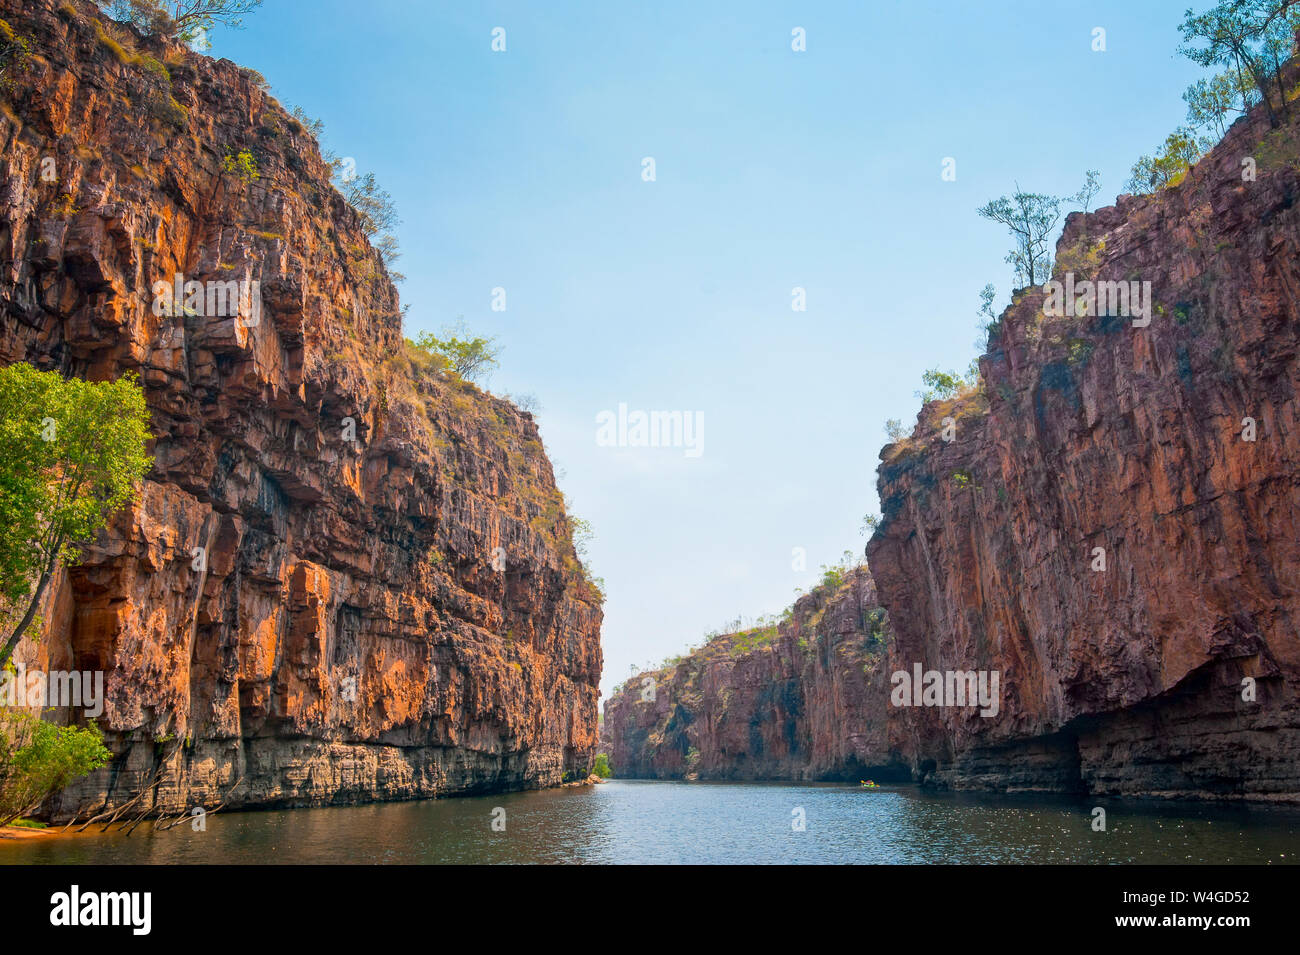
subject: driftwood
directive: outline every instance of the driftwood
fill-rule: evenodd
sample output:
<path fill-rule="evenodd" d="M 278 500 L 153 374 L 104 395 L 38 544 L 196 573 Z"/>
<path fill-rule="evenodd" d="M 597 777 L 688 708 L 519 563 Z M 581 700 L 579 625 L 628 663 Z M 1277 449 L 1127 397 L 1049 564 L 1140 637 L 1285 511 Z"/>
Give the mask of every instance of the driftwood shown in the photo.
<path fill-rule="evenodd" d="M 135 796 L 115 809 L 107 809 L 93 816 L 82 825 L 76 832 L 83 832 L 91 825 L 109 816 L 101 832 L 106 832 L 115 822 L 122 813 L 156 789 L 168 764 L 179 750 L 179 743 L 169 756 L 162 760 L 151 782 L 146 786 Z M 65 826 L 64 831 L 71 827 L 75 821 L 75 817 Z M 146 809 L 146 814 L 151 810 Z"/>
<path fill-rule="evenodd" d="M 227 805 L 229 801 L 230 796 L 242 782 L 244 777 L 241 775 L 230 788 L 225 799 L 213 809 L 206 811 L 206 816 L 214 815 Z M 154 828 L 160 831 L 167 831 L 185 821 L 190 815 L 183 810 L 174 820 L 164 826 L 159 825 L 162 819 L 155 823 Z"/>
<path fill-rule="evenodd" d="M 169 756 L 162 761 L 149 784 L 128 801 L 114 808 L 106 809 L 88 819 L 75 832 L 83 832 L 92 825 L 108 817 L 101 832 L 107 832 L 124 813 L 157 789 L 169 764 L 179 751 L 179 744 Z M 174 815 L 157 809 L 152 805 L 146 804 L 145 808 L 136 815 L 128 816 L 122 824 L 126 836 L 130 836 L 138 826 L 156 812 L 152 827 L 153 831 L 166 831 L 179 825 L 192 815 L 185 809 Z M 242 774 L 230 787 L 224 799 L 215 808 L 206 811 L 206 815 L 212 815 L 225 808 L 233 794 L 245 778 Z M 78 812 L 63 828 L 65 832 L 76 824 Z"/>

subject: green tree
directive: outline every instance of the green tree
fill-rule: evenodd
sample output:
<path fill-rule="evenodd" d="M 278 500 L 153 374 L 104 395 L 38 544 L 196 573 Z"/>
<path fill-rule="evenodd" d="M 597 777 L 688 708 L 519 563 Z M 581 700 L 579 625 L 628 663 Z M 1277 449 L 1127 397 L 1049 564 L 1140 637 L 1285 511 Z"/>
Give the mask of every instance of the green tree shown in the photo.
<path fill-rule="evenodd" d="M 1087 214 L 1092 200 L 1100 192 L 1099 171 L 1094 169 L 1085 171 L 1085 180 L 1083 185 L 1077 193 L 1070 197 L 1070 201 L 1078 204 L 1085 215 Z"/>
<path fill-rule="evenodd" d="M 1191 166 L 1199 160 L 1208 144 L 1196 136 L 1194 130 L 1187 127 L 1180 127 L 1167 137 L 1164 144 L 1154 157 L 1145 155 L 1139 158 L 1132 169 L 1130 178 L 1125 187 L 1132 194 L 1147 194 L 1179 184 L 1186 175 Z"/>
<path fill-rule="evenodd" d="M 259 167 L 256 157 L 248 149 L 242 149 L 237 152 L 230 152 L 223 158 L 223 171 L 232 174 L 246 184 L 260 178 Z"/>
<path fill-rule="evenodd" d="M 1213 130 L 1220 139 L 1231 124 L 1229 118 L 1232 114 L 1245 112 L 1259 100 L 1258 91 L 1249 83 L 1243 85 L 1240 76 L 1231 70 L 1207 79 L 1203 78 L 1194 83 L 1184 92 L 1183 97 L 1188 106 L 1188 122 L 1195 128 Z"/>
<path fill-rule="evenodd" d="M 938 398 L 945 399 L 953 396 L 969 383 L 962 376 L 955 372 L 943 372 L 935 368 L 924 372 L 922 376 L 922 382 L 925 388 L 915 394 L 925 402 Z"/>
<path fill-rule="evenodd" d="M 110 757 L 97 727 L 58 726 L 43 720 L 35 714 L 23 712 L 0 713 L 0 826 L 4 826 L 36 809 L 45 798 L 77 778 L 105 764 Z"/>
<path fill-rule="evenodd" d="M 981 333 L 974 343 L 974 347 L 981 352 L 987 348 L 990 334 L 998 327 L 998 315 L 993 304 L 996 298 L 996 289 L 992 283 L 988 283 L 979 293 L 980 305 L 977 313 L 979 317 L 978 328 Z"/>
<path fill-rule="evenodd" d="M 427 353 L 441 357 L 457 375 L 467 380 L 476 381 L 498 365 L 498 357 L 502 349 L 495 345 L 495 339 L 471 335 L 462 322 L 437 335 L 428 332 L 420 333 L 412 344 Z"/>
<path fill-rule="evenodd" d="M 137 378 L 131 373 L 113 382 L 94 383 L 61 377 L 57 372 L 40 372 L 26 363 L 16 363 L 0 370 L 0 625 L 10 630 L 0 653 L 2 667 L 33 620 L 59 563 L 72 564 L 79 558 L 79 545 L 92 540 L 112 516 L 135 498 L 140 481 L 152 462 L 146 448 L 150 436 L 148 411 Z"/>
<path fill-rule="evenodd" d="M 1024 192 L 1017 186 L 1015 193 L 991 201 L 976 211 L 980 216 L 1004 226 L 1010 232 L 1014 245 L 1004 261 L 1013 266 L 1017 280 L 1021 282 L 1021 287 L 1037 285 L 1051 275 L 1051 257 L 1048 241 L 1060 218 L 1060 199 L 1042 194 Z"/>
<path fill-rule="evenodd" d="M 158 35 L 206 47 L 205 34 L 218 24 L 236 29 L 242 25 L 243 18 L 261 5 L 262 0 L 100 0 L 100 5 L 107 15 L 118 22 L 128 23 L 144 34 Z"/>
<path fill-rule="evenodd" d="M 400 256 L 399 244 L 394 231 L 400 220 L 390 194 L 379 187 L 372 172 L 339 180 L 340 190 L 344 197 L 360 217 L 362 226 L 373 246 L 382 253 L 386 265 L 395 262 Z"/>
<path fill-rule="evenodd" d="M 600 753 L 596 755 L 594 764 L 592 770 L 593 773 L 601 778 L 610 778 L 614 775 L 611 767 L 606 753 Z"/>
<path fill-rule="evenodd" d="M 1201 66 L 1227 66 L 1236 77 L 1238 90 L 1242 91 L 1243 109 L 1250 109 L 1245 90 L 1252 84 L 1261 96 L 1273 127 L 1280 126 L 1289 109 L 1280 68 L 1289 55 L 1296 27 L 1300 25 L 1300 8 L 1295 0 L 1222 0 L 1201 15 L 1188 9 L 1179 30 L 1184 40 L 1178 51 Z"/>

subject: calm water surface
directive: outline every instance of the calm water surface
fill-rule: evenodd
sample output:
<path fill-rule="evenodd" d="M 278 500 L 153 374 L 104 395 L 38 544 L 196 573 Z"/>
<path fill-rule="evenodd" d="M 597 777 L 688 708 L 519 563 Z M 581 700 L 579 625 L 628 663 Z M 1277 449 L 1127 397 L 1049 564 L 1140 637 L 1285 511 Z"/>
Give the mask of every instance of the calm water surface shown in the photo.
<path fill-rule="evenodd" d="M 143 825 L 130 837 L 115 833 L 0 842 L 0 864 L 69 863 L 236 863 L 1159 863 L 1290 864 L 1300 860 L 1300 810 L 1248 809 L 1143 802 L 923 793 L 912 787 L 890 787 L 877 791 L 828 785 L 686 783 L 615 780 L 598 787 L 356 807 L 217 814 L 208 818 L 206 832 L 192 832 L 188 824 L 158 834 Z M 1099 804 L 1107 810 L 1107 832 L 1092 832 L 1091 809 Z M 492 813 L 497 806 L 505 809 L 506 832 L 491 831 Z M 805 812 L 806 830 L 793 830 L 794 809 Z"/>

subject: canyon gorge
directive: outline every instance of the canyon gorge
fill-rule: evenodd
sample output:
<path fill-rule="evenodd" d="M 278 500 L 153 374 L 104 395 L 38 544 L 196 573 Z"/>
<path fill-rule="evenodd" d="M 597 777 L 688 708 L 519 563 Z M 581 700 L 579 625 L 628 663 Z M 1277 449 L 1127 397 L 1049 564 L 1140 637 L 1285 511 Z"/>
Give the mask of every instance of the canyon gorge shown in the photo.
<path fill-rule="evenodd" d="M 1070 214 L 1056 248 L 1056 275 L 1084 281 L 1149 282 L 1154 304 L 1147 323 L 1103 311 L 1044 309 L 1044 289 L 1020 289 L 990 333 L 975 387 L 924 405 L 912 434 L 883 447 L 877 476 L 882 516 L 866 548 L 869 565 L 800 599 L 782 624 L 715 638 L 673 665 L 633 677 L 605 706 L 605 733 L 615 774 L 656 778 L 908 780 L 940 788 L 1217 798 L 1264 802 L 1300 800 L 1300 640 L 1297 636 L 1300 499 L 1297 348 L 1300 332 L 1300 137 L 1292 120 L 1273 127 L 1261 106 L 1241 118 L 1180 183 L 1091 212 Z M 892 673 L 926 669 L 999 674 L 1001 707 L 993 719 L 970 707 L 891 705 Z"/>

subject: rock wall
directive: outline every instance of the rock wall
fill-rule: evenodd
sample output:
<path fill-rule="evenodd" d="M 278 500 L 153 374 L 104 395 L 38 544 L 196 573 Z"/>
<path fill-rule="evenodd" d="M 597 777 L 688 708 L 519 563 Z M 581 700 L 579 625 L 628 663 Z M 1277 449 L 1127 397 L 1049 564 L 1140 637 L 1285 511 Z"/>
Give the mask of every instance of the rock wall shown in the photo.
<path fill-rule="evenodd" d="M 976 388 L 924 407 L 912 436 L 882 449 L 878 481 L 884 519 L 867 547 L 872 574 L 891 622 L 888 647 L 875 673 L 923 670 L 998 672 L 1002 699 L 995 717 L 968 707 L 892 705 L 889 677 L 838 682 L 791 657 L 786 637 L 751 661 L 679 664 L 652 710 L 629 687 L 605 709 L 618 774 L 680 776 L 692 770 L 678 756 L 696 745 L 699 776 L 809 778 L 847 767 L 906 767 L 912 778 L 933 786 L 1288 801 L 1300 800 L 1300 636 L 1300 442 L 1297 353 L 1300 336 L 1300 130 L 1294 121 L 1272 130 L 1261 111 L 1240 120 L 1178 186 L 1069 219 L 1056 251 L 1059 279 L 1151 282 L 1152 314 L 1145 328 L 1120 315 L 1048 316 L 1042 288 L 1020 290 L 991 335 Z M 797 710 L 835 714 L 827 725 L 791 715 Z"/>
<path fill-rule="evenodd" d="M 1119 316 L 1047 317 L 1041 287 L 1022 291 L 990 337 L 977 394 L 927 406 L 911 439 L 884 448 L 878 481 L 884 521 L 868 548 L 882 602 L 895 613 L 898 658 L 936 666 L 1000 670 L 1004 702 L 998 719 L 973 721 L 941 709 L 914 711 L 908 754 L 951 786 L 997 785 L 1009 778 L 1052 788 L 1065 783 L 1096 792 L 1300 799 L 1300 640 L 1297 636 L 1300 504 L 1297 346 L 1300 341 L 1300 132 L 1293 123 L 1273 131 L 1260 111 L 1241 120 L 1181 184 L 1152 196 L 1121 198 L 1116 206 L 1070 218 L 1057 248 L 1057 271 L 1085 279 L 1151 282 L 1151 324 Z M 1051 757 L 1029 760 L 1026 753 L 1051 740 Z M 944 418 L 955 421 L 955 441 L 941 440 Z"/>
<path fill-rule="evenodd" d="M 636 674 L 605 703 L 604 721 L 611 762 L 616 776 L 639 778 L 767 779 L 811 779 L 908 778 L 907 766 L 890 764 L 886 707 L 888 700 L 884 637 L 887 626 L 869 573 L 863 568 L 851 571 L 843 582 L 822 586 L 797 600 L 788 619 L 775 625 L 717 637 L 668 668 Z"/>
<path fill-rule="evenodd" d="M 437 370 L 403 343 L 399 298 L 356 213 L 337 194 L 311 133 L 269 96 L 257 73 L 100 22 L 88 3 L 0 0 L 0 17 L 33 48 L 24 69 L 7 71 L 0 101 L 0 357 L 95 380 L 138 372 L 151 410 L 155 462 L 138 505 L 120 517 L 56 583 L 44 609 L 44 632 L 20 646 L 18 659 L 38 669 L 106 671 L 105 729 L 114 761 L 62 795 L 51 810 L 56 817 L 120 805 L 157 781 L 146 801 L 165 811 L 197 805 L 304 805 L 418 797 L 557 784 L 565 771 L 586 769 L 596 742 L 601 603 L 575 556 L 564 506 L 531 415 Z M 260 282 L 261 316 L 157 315 L 153 285 L 179 274 L 186 280 Z M 235 161 L 247 149 L 257 176 L 240 175 Z"/>

